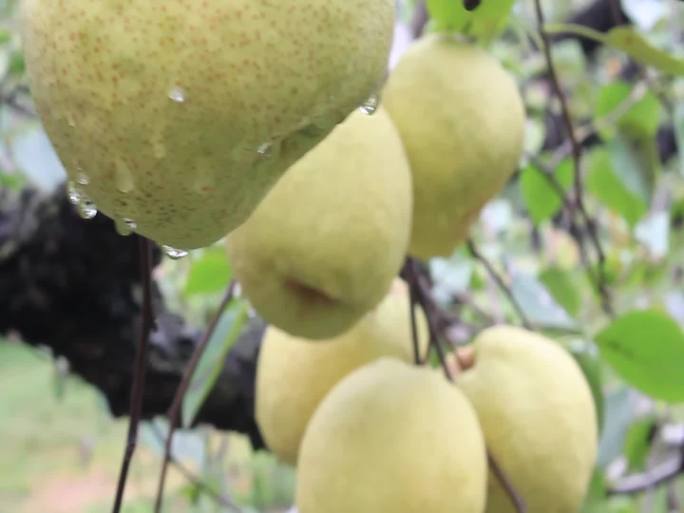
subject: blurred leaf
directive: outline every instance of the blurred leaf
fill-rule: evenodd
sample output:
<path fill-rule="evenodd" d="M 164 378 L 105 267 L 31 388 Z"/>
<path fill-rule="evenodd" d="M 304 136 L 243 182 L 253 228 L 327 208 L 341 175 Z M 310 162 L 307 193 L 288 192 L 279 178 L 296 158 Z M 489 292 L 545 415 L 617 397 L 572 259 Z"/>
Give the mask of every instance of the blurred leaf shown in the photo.
<path fill-rule="evenodd" d="M 636 238 L 648 249 L 651 256 L 656 259 L 663 259 L 668 253 L 669 249 L 670 227 L 669 212 L 656 212 L 640 222 L 635 231 Z"/>
<path fill-rule="evenodd" d="M 605 402 L 604 427 L 600 438 L 598 458 L 598 465 L 602 467 L 606 467 L 622 454 L 626 433 L 633 418 L 633 408 L 629 390 L 625 388 L 622 388 L 606 395 Z"/>
<path fill-rule="evenodd" d="M 595 110 L 595 115 L 600 134 L 606 139 L 614 137 L 616 127 L 634 137 L 655 137 L 663 115 L 663 109 L 657 97 L 650 90 L 646 91 L 642 98 L 635 102 L 630 98 L 634 86 L 625 82 L 614 82 L 603 87 L 599 93 Z M 612 120 L 608 125 L 599 121 L 608 117 Z M 625 108 L 628 104 L 630 108 Z"/>
<path fill-rule="evenodd" d="M 602 371 L 601 362 L 594 347 L 585 343 L 579 346 L 572 346 L 569 350 L 579 365 L 590 387 L 594 401 L 596 413 L 598 433 L 602 432 L 604 425 L 605 406 L 604 401 Z"/>
<path fill-rule="evenodd" d="M 442 304 L 446 304 L 456 295 L 460 295 L 467 291 L 471 282 L 474 266 L 473 260 L 462 250 L 457 252 L 450 259 L 440 258 L 434 258 L 429 261 L 430 270 L 434 285 L 433 292 L 437 301 Z"/>
<path fill-rule="evenodd" d="M 187 427 L 191 425 L 199 410 L 215 384 L 225 363 L 226 356 L 235 343 L 247 318 L 248 307 L 246 302 L 237 300 L 233 302 L 222 315 L 201 359 L 192 380 L 187 394 L 183 401 L 182 414 L 183 426 Z"/>
<path fill-rule="evenodd" d="M 596 468 L 591 479 L 584 503 L 581 510 L 581 513 L 605 513 L 605 502 L 606 492 L 605 479 L 603 473 Z"/>
<path fill-rule="evenodd" d="M 588 171 L 586 181 L 587 190 L 607 207 L 621 216 L 632 227 L 643 217 L 647 210 L 647 206 L 640 196 L 631 191 L 616 174 L 610 155 L 603 147 L 592 152 L 589 158 Z"/>
<path fill-rule="evenodd" d="M 207 294 L 220 292 L 225 289 L 226 285 L 231 280 L 231 271 L 227 256 L 224 250 L 219 247 L 213 247 L 204 251 L 198 259 L 192 261 L 191 268 L 185 286 L 185 295 Z"/>
<path fill-rule="evenodd" d="M 620 178 L 622 182 L 632 193 L 637 195 L 646 205 L 650 204 L 655 186 L 656 179 L 660 172 L 660 164 L 656 138 L 633 138 L 626 136 L 619 136 L 612 140 L 608 145 L 615 174 Z"/>
<path fill-rule="evenodd" d="M 0 170 L 0 188 L 5 188 L 13 190 L 18 190 L 22 188 L 25 184 L 25 178 L 17 173 L 5 173 Z"/>
<path fill-rule="evenodd" d="M 24 75 L 26 68 L 26 66 L 23 53 L 16 51 L 10 55 L 9 66 L 9 71 L 13 74 L 19 76 Z"/>
<path fill-rule="evenodd" d="M 515 0 L 499 0 L 495 1 L 487 0 L 483 1 L 480 6 L 471 11 L 466 10 L 462 0 L 427 0 L 427 5 L 430 16 L 434 23 L 437 31 L 456 31 L 481 39 L 488 40 L 492 38 L 505 28 L 508 17 L 513 6 Z"/>
<path fill-rule="evenodd" d="M 532 165 L 528 165 L 522 172 L 520 179 L 521 194 L 530 216 L 536 225 L 554 216 L 562 208 L 562 201 L 557 190 L 550 184 L 549 179 L 544 176 L 544 172 Z M 570 187 L 573 179 L 573 165 L 571 161 L 565 160 L 559 165 L 554 174 L 561 186 L 566 190 Z"/>
<path fill-rule="evenodd" d="M 677 58 L 665 51 L 657 48 L 632 28 L 628 27 L 616 27 L 611 30 L 605 35 L 604 42 L 608 45 L 623 51 L 633 58 L 636 62 L 656 68 L 664 72 L 675 75 L 680 75 L 684 74 L 684 59 Z"/>
<path fill-rule="evenodd" d="M 539 278 L 542 284 L 546 287 L 558 304 L 562 306 L 570 315 L 575 316 L 579 313 L 582 299 L 579 292 L 576 287 L 576 280 L 569 272 L 556 267 L 550 267 L 541 272 Z"/>
<path fill-rule="evenodd" d="M 680 149 L 678 157 L 680 162 L 680 173 L 684 176 L 684 151 L 681 149 L 684 149 L 684 102 L 679 102 L 675 107 L 673 118 L 675 135 L 678 149 Z"/>
<path fill-rule="evenodd" d="M 657 310 L 632 311 L 620 317 L 599 333 L 596 338 L 603 357 L 626 382 L 657 399 L 675 403 L 684 401 L 684 336 L 679 325 L 669 316 Z"/>
<path fill-rule="evenodd" d="M 529 275 L 516 274 L 513 278 L 511 285 L 511 289 L 514 296 L 520 305 L 530 322 L 538 326 L 550 329 L 557 329 L 572 330 L 576 329 L 576 324 L 574 320 L 570 318 L 566 311 L 557 303 L 547 289 L 536 279 Z"/>
<path fill-rule="evenodd" d="M 643 470 L 646 465 L 647 459 L 651 446 L 652 431 L 656 423 L 655 417 L 649 417 L 635 420 L 629 428 L 626 435 L 623 452 L 628 462 L 630 471 L 635 472 Z"/>

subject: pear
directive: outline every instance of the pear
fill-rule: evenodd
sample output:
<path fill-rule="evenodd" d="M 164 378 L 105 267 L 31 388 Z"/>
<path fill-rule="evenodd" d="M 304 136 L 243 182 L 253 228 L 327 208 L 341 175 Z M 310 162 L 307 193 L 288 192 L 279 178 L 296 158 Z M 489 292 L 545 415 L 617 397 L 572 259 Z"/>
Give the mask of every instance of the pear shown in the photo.
<path fill-rule="evenodd" d="M 296 499 L 300 513 L 483 513 L 486 488 L 486 457 L 482 434 L 472 407 L 457 387 L 449 383 L 436 370 L 411 366 L 394 359 L 382 359 L 354 371 L 334 387 L 316 410 L 308 426 L 302 443 L 298 469 Z"/>
<path fill-rule="evenodd" d="M 357 111 L 335 129 L 328 138 L 295 164 L 271 191 L 248 220 L 228 237 L 227 243 L 235 276 L 241 283 L 245 294 L 255 308 L 268 322 L 293 335 L 314 339 L 331 338 L 347 330 L 384 297 L 403 263 L 409 239 L 412 200 L 410 171 L 399 136 L 388 115 L 380 108 L 372 117 Z"/>
<path fill-rule="evenodd" d="M 21 0 L 21 19 L 26 61 L 33 97 L 45 128 L 72 181 L 73 195 L 79 202 L 93 201 L 101 212 L 157 242 L 184 250 L 204 246 L 216 241 L 243 222 L 285 170 L 322 139 L 352 111 L 376 93 L 384 77 L 393 29 L 395 0 L 209 0 L 205 1 L 171 0 L 75 0 L 63 1 Z"/>
<path fill-rule="evenodd" d="M 525 123 L 524 107 L 515 81 L 497 60 L 481 49 L 448 36 L 430 35 L 417 42 L 407 51 L 391 74 L 383 94 L 383 103 L 399 130 L 410 160 L 414 184 L 414 212 L 410 253 L 419 258 L 425 259 L 435 256 L 447 256 L 467 238 L 470 226 L 486 202 L 500 191 L 515 169 L 522 152 Z"/>
<path fill-rule="evenodd" d="M 292 336 L 274 327 L 268 327 L 263 340 L 257 366 L 256 397 L 256 420 L 268 447 L 283 461 L 292 465 L 296 464 L 299 447 L 306 427 L 316 407 L 333 386 L 354 369 L 384 356 L 393 357 L 408 362 L 413 361 L 413 345 L 408 290 L 403 282 L 396 280 L 390 292 L 377 307 L 368 313 L 348 331 L 328 341 L 312 341 Z M 416 309 L 420 354 L 424 354 L 428 339 L 426 321 L 420 310 Z"/>
<path fill-rule="evenodd" d="M 597 453 L 597 426 L 595 409 L 590 388 L 575 360 L 560 345 L 541 335 L 512 326 L 499 326 L 482 331 L 473 343 L 474 354 L 464 360 L 471 360 L 472 367 L 460 375 L 458 384 L 476 409 L 488 448 L 527 505 L 529 513 L 576 513 L 583 502 L 593 471 Z M 486 513 L 516 513 L 512 503 L 495 478 L 490 477 Z"/>

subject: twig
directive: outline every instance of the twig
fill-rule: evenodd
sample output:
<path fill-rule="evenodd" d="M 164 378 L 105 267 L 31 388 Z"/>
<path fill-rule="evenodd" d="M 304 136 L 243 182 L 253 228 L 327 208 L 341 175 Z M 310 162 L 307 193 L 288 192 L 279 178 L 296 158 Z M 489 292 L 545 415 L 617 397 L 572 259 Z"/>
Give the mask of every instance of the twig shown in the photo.
<path fill-rule="evenodd" d="M 180 412 L 184 398 L 188 390 L 195 371 L 215 330 L 222 315 L 227 306 L 232 301 L 235 292 L 236 282 L 231 281 L 213 319 L 212 320 L 199 344 L 197 345 L 189 362 L 184 372 L 183 377 L 176 391 L 173 402 L 167 414 L 169 425 L 169 430 L 166 438 L 164 450 L 164 458 L 160 475 L 155 503 L 155 513 L 160 513 L 162 509 L 165 484 L 168 467 L 171 457 L 172 440 L 179 423 Z"/>
<path fill-rule="evenodd" d="M 673 480 L 684 474 L 684 455 L 678 455 L 643 473 L 635 474 L 625 477 L 607 490 L 608 495 L 631 495 L 647 491 Z"/>
<path fill-rule="evenodd" d="M 420 38 L 423 34 L 428 21 L 429 21 L 429 17 L 426 4 L 426 0 L 419 0 L 416 6 L 413 14 L 413 18 L 411 22 L 411 32 L 414 39 Z"/>
<path fill-rule="evenodd" d="M 237 513 L 241 511 L 238 505 L 233 502 L 229 497 L 224 494 L 220 493 L 185 466 L 176 456 L 170 453 L 170 463 L 182 474 L 184 478 L 194 486 L 204 492 L 217 502 L 216 503 Z M 153 433 L 160 442 L 164 443 L 166 440 L 156 425 L 152 424 L 150 426 Z"/>
<path fill-rule="evenodd" d="M 508 495 L 517 513 L 527 513 L 527 506 L 524 500 L 517 491 L 512 483 L 492 454 L 488 450 L 487 455 L 489 466 L 491 470 Z"/>
<path fill-rule="evenodd" d="M 455 379 L 447 363 L 435 319 L 435 313 L 440 311 L 432 297 L 427 279 L 421 272 L 418 262 L 414 259 L 408 258 L 401 276 L 407 280 L 411 290 L 424 312 L 426 316 L 430 333 L 430 344 L 436 351 L 444 372 L 446 379 L 453 383 Z M 487 455 L 489 466 L 501 485 L 508 494 L 514 506 L 517 513 L 527 513 L 526 504 L 492 454 L 488 450 Z"/>
<path fill-rule="evenodd" d="M 429 289 L 429 284 L 419 268 L 419 264 L 415 259 L 409 258 L 406 263 L 404 274 L 408 282 L 410 289 L 410 294 L 421 307 L 425 314 L 427 320 L 429 335 L 429 343 L 428 352 L 431 348 L 436 351 L 445 376 L 449 381 L 453 381 L 453 377 L 447 363 L 445 354 L 441 342 L 440 332 L 436 320 L 439 310 L 432 299 Z M 428 361 L 427 357 L 421 361 Z"/>
<path fill-rule="evenodd" d="M 510 287 L 506 283 L 502 277 L 488 260 L 480 252 L 472 239 L 467 240 L 467 246 L 472 256 L 484 266 L 490 276 L 507 298 L 509 302 L 516 312 L 522 325 L 527 329 L 532 329 L 532 325 L 526 315 Z"/>
<path fill-rule="evenodd" d="M 151 295 L 152 251 L 152 245 L 147 238 L 139 237 L 140 270 L 143 289 L 143 298 L 141 316 L 140 338 L 136 350 L 130 405 L 130 413 L 127 440 L 120 472 L 112 513 L 119 513 L 122 505 L 129 469 L 137 443 L 138 428 L 141 415 L 146 378 L 149 336 L 152 329 L 154 316 Z"/>
<path fill-rule="evenodd" d="M 422 359 L 420 353 L 420 349 L 419 336 L 417 326 L 416 314 L 415 309 L 418 303 L 415 287 L 409 285 L 409 299 L 410 317 L 412 341 L 412 346 L 415 365 L 422 365 Z"/>
<path fill-rule="evenodd" d="M 543 51 L 546 61 L 549 74 L 554 91 L 561 105 L 562 116 L 570 143 L 574 167 L 574 205 L 582 218 L 594 247 L 598 259 L 597 274 L 597 289 L 601 297 L 601 305 L 606 314 L 613 316 L 612 301 L 607 286 L 607 278 L 605 270 L 606 258 L 595 223 L 589 215 L 584 205 L 583 192 L 582 166 L 583 150 L 575 130 L 567 98 L 562 88 L 552 55 L 550 40 L 545 28 L 545 17 L 543 8 L 540 0 L 535 0 L 535 8 L 539 32 L 543 43 Z"/>

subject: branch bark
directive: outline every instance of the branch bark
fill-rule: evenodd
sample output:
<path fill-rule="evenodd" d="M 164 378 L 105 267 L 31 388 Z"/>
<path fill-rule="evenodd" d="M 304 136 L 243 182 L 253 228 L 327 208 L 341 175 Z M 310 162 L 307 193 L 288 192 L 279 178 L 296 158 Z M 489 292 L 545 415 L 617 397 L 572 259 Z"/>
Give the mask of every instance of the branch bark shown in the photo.
<path fill-rule="evenodd" d="M 90 221 L 84 221 L 75 214 L 62 189 L 48 196 L 29 189 L 15 194 L 0 189 L 0 335 L 16 334 L 28 345 L 49 347 L 55 356 L 62 356 L 69 360 L 71 371 L 103 392 L 113 416 L 128 415 L 133 358 L 141 308 L 141 286 L 138 269 L 136 236 L 124 238 L 117 234 L 112 222 L 100 214 Z M 247 434 L 256 448 L 264 447 L 254 417 L 254 379 L 257 359 L 264 323 L 255 319 L 228 356 L 217 384 L 198 415 L 197 422 Z M 186 365 L 200 339 L 200 332 L 168 309 L 158 286 L 153 282 L 153 301 L 157 321 L 150 339 L 150 353 L 147 362 L 148 385 L 144 396 L 142 414 L 146 419 L 165 414 L 170 406 Z M 155 247 L 152 265 L 158 265 L 162 253 Z"/>

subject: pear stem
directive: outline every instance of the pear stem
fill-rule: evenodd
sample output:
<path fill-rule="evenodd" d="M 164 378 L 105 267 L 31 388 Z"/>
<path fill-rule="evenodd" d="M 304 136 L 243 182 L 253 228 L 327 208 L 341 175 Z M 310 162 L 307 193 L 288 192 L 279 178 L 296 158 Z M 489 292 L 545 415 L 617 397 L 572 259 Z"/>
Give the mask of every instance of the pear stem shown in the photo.
<path fill-rule="evenodd" d="M 131 390 L 129 424 L 127 438 L 127 442 L 120 471 L 112 513 L 119 513 L 121 508 L 131 462 L 137 445 L 138 428 L 141 417 L 146 378 L 149 337 L 154 321 L 154 315 L 151 296 L 152 246 L 149 240 L 143 237 L 139 237 L 140 270 L 143 290 L 143 297 L 141 315 L 140 337 L 136 350 L 134 366 L 133 381 Z"/>
<path fill-rule="evenodd" d="M 228 286 L 222 300 L 201 340 L 194 350 L 193 354 L 184 371 L 183 377 L 177 388 L 172 404 L 167 413 L 167 418 L 169 425 L 164 447 L 164 457 L 160 474 L 155 504 L 155 513 L 162 513 L 164 492 L 169 463 L 172 459 L 172 443 L 175 432 L 179 424 L 181 408 L 195 372 L 212 336 L 216 329 L 223 313 L 235 295 L 236 283 L 233 279 Z M 232 509 L 236 507 L 231 504 Z"/>

